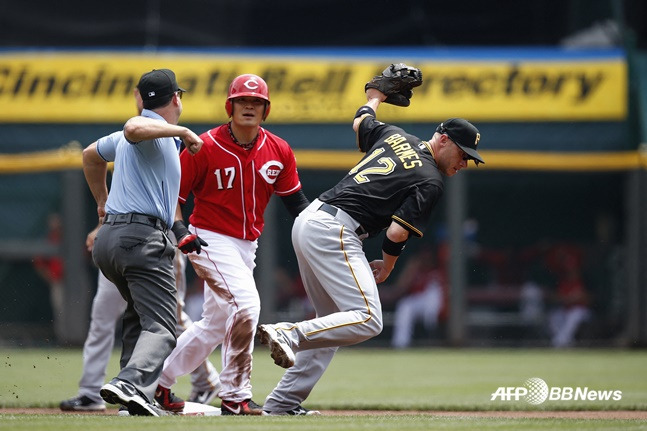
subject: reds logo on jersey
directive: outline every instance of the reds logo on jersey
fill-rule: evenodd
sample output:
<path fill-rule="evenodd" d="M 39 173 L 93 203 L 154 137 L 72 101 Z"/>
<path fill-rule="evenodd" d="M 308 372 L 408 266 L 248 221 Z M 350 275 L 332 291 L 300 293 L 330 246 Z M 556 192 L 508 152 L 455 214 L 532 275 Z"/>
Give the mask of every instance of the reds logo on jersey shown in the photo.
<path fill-rule="evenodd" d="M 263 165 L 259 170 L 259 174 L 266 180 L 268 184 L 274 184 L 282 170 L 283 170 L 284 166 L 281 162 L 274 160 L 270 160 Z"/>

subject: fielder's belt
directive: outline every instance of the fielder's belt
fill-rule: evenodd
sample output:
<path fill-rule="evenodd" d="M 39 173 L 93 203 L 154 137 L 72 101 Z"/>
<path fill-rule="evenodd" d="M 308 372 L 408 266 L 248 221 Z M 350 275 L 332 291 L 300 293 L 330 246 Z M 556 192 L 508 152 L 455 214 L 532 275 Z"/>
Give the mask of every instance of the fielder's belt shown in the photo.
<path fill-rule="evenodd" d="M 344 212 L 338 208 L 332 205 L 326 203 L 322 203 L 319 207 L 318 210 L 324 211 L 332 216 L 337 218 L 338 213 L 342 212 L 347 218 L 352 219 L 352 218 Z M 359 223 L 355 222 L 359 226 L 355 229 L 355 233 L 362 239 L 366 238 L 369 235 L 366 231 Z"/>

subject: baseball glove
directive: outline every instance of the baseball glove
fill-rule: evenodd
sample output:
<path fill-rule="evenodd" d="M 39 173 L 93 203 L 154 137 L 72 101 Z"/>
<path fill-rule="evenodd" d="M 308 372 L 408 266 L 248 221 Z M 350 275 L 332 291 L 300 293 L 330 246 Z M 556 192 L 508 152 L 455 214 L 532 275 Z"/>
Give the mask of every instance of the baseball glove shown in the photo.
<path fill-rule="evenodd" d="M 365 86 L 365 91 L 371 88 L 375 88 L 387 96 L 384 102 L 395 105 L 405 107 L 410 105 L 410 99 L 413 94 L 412 88 L 422 85 L 422 72 L 417 68 L 401 63 L 392 64 L 383 71 L 381 75 L 377 75 L 369 82 Z"/>

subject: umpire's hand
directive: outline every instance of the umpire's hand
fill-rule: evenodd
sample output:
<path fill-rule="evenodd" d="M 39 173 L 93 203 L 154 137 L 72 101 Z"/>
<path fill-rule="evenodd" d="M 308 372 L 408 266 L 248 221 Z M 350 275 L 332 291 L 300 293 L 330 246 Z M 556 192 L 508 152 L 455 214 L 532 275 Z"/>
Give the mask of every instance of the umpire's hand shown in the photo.
<path fill-rule="evenodd" d="M 187 150 L 192 154 L 195 154 L 200 151 L 201 147 L 202 147 L 203 143 L 202 139 L 196 134 L 187 127 L 185 135 L 181 137 Z"/>

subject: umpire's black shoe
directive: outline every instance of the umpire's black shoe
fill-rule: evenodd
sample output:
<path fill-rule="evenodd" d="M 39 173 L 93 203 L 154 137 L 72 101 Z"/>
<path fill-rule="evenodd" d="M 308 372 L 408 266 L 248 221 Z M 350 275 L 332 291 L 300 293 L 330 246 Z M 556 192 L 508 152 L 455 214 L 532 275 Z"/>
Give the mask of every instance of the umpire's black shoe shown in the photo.
<path fill-rule="evenodd" d="M 168 414 L 168 413 L 148 402 L 141 396 L 136 388 L 130 383 L 115 378 L 108 383 L 102 386 L 100 393 L 101 397 L 107 402 L 113 404 L 120 404 L 127 407 L 128 411 L 131 416 L 163 416 Z"/>
<path fill-rule="evenodd" d="M 65 400 L 60 403 L 60 409 L 63 411 L 103 411 L 107 409 L 103 401 L 95 401 L 84 395 L 80 395 L 70 399 Z"/>

